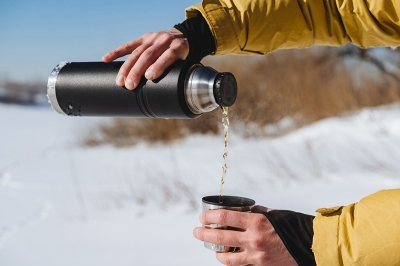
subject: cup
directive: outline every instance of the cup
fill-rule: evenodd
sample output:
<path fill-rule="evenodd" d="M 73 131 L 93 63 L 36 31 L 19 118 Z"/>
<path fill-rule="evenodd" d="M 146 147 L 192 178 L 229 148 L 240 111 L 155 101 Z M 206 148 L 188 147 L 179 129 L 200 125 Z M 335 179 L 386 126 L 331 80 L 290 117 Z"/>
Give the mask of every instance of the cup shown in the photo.
<path fill-rule="evenodd" d="M 251 199 L 243 197 L 235 196 L 222 196 L 216 195 L 218 196 L 207 196 L 202 198 L 203 211 L 209 210 L 224 209 L 235 211 L 244 212 L 250 212 L 255 205 L 255 201 Z M 214 244 L 208 242 L 204 242 L 204 246 L 209 249 L 218 252 L 232 252 L 236 251 L 236 247 L 232 247 Z M 225 225 L 215 224 L 208 225 L 202 225 L 206 228 L 217 229 L 222 229 L 224 230 L 229 229 L 234 230 Z"/>

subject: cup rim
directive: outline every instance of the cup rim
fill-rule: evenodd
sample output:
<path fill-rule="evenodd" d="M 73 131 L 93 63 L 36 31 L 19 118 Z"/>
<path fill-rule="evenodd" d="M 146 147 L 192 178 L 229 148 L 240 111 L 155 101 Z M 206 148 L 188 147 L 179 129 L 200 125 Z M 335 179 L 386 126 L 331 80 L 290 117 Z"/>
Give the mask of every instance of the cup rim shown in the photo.
<path fill-rule="evenodd" d="M 244 197 L 238 196 L 223 195 L 223 202 L 220 202 L 220 196 L 218 195 L 214 195 L 210 196 L 207 196 L 202 198 L 202 202 L 206 204 L 214 205 L 215 206 L 234 207 L 238 207 L 251 206 L 255 205 L 255 201 L 252 199 Z"/>

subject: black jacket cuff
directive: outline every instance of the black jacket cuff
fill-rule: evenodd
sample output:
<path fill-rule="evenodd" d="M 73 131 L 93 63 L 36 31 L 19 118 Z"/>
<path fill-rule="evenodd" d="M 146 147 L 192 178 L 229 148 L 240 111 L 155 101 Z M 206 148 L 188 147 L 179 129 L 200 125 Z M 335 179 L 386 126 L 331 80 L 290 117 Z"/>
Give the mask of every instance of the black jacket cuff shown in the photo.
<path fill-rule="evenodd" d="M 296 212 L 283 210 L 274 210 L 269 212 L 263 213 L 269 220 L 291 255 L 295 259 L 299 266 L 311 266 L 316 265 L 314 255 L 311 249 L 313 236 L 313 222 L 314 216 L 304 214 Z"/>
<path fill-rule="evenodd" d="M 200 61 L 204 57 L 215 52 L 216 47 L 214 38 L 208 25 L 205 19 L 201 16 L 197 16 L 186 20 L 183 22 L 174 26 L 177 29 L 182 32 L 187 39 L 189 43 L 189 54 L 187 58 L 189 60 Z"/>

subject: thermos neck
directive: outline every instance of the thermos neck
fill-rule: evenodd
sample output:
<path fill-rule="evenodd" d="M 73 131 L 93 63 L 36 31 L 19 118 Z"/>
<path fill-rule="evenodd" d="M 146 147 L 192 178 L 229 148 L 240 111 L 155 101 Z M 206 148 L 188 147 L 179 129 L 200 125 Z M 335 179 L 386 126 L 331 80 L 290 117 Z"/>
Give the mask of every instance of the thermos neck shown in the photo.
<path fill-rule="evenodd" d="M 185 84 L 185 99 L 188 106 L 191 111 L 196 114 L 199 114 L 212 111 L 218 106 L 214 96 L 214 82 L 216 77 L 218 73 L 211 68 L 205 67 L 201 65 L 197 64 L 192 66 L 188 73 L 187 78 Z"/>
<path fill-rule="evenodd" d="M 193 113 L 198 114 L 209 112 L 213 110 L 219 106 L 224 107 L 229 107 L 235 102 L 237 94 L 237 85 L 234 76 L 230 73 L 220 73 L 209 67 L 205 67 L 200 64 L 195 64 L 189 70 L 185 84 L 185 99 L 189 108 Z"/>

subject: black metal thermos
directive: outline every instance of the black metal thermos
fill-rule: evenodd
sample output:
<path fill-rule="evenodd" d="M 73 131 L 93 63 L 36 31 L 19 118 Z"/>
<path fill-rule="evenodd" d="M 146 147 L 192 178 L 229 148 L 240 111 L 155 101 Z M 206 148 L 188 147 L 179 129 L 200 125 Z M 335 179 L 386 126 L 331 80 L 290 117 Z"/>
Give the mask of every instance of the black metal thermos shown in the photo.
<path fill-rule="evenodd" d="M 118 72 L 123 62 L 113 62 L 109 63 L 97 62 L 80 62 L 62 63 L 55 67 L 48 80 L 47 88 L 49 102 L 58 113 L 73 116 L 115 116 L 163 118 L 194 118 L 219 106 L 226 107 L 230 106 L 235 102 L 237 94 L 237 84 L 234 76 L 230 73 L 220 73 L 197 62 L 187 61 L 177 61 L 162 74 L 157 80 L 149 81 L 143 77 L 137 88 L 132 91 L 116 85 L 115 80 Z"/>

